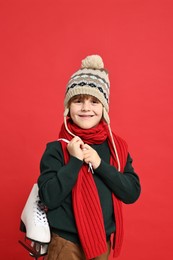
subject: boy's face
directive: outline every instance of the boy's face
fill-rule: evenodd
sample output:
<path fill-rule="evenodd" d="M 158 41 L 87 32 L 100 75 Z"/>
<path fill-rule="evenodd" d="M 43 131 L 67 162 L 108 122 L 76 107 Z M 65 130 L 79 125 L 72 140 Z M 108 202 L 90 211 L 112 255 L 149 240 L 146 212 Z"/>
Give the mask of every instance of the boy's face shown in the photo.
<path fill-rule="evenodd" d="M 89 129 L 96 126 L 100 121 L 102 119 L 103 107 L 100 101 L 96 98 L 92 96 L 89 96 L 84 98 L 82 97 L 81 99 L 80 95 L 74 98 L 70 104 L 70 116 L 74 123 L 83 129 Z"/>

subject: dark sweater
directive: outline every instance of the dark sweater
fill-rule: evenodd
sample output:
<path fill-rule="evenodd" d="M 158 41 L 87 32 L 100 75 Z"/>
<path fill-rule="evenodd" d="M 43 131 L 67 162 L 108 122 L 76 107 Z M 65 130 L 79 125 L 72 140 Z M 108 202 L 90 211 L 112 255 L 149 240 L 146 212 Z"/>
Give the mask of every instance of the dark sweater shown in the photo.
<path fill-rule="evenodd" d="M 80 169 L 84 162 L 72 156 L 71 156 L 67 165 L 64 165 L 64 160 L 61 145 L 58 141 L 48 143 L 41 160 L 40 167 L 41 174 L 38 180 L 39 194 L 41 200 L 48 208 L 47 216 L 52 231 L 58 234 L 62 237 L 75 243 L 79 243 L 79 240 L 72 207 L 72 189 L 76 182 Z M 140 184 L 138 176 L 136 175 L 132 166 L 132 160 L 129 154 L 123 174 L 117 171 L 117 169 L 109 164 L 110 158 L 110 151 L 106 141 L 99 145 L 91 145 L 97 152 L 101 158 L 101 164 L 94 172 L 93 177 L 97 187 L 100 199 L 103 214 L 106 233 L 108 237 L 115 231 L 115 226 L 113 209 L 112 198 L 112 192 L 123 202 L 129 204 L 135 202 L 138 198 L 140 194 Z"/>

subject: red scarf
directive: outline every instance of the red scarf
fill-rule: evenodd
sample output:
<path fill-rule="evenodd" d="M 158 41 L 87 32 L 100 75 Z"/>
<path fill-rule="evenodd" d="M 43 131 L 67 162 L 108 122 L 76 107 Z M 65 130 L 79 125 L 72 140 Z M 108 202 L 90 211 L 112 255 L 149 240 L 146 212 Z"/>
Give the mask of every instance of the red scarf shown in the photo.
<path fill-rule="evenodd" d="M 88 165 L 84 164 L 81 168 L 78 177 L 77 181 L 72 191 L 73 209 L 76 223 L 81 244 L 87 258 L 90 259 L 99 256 L 107 251 L 106 236 L 102 211 L 99 197 L 95 182 L 94 181 L 93 176 L 88 170 Z M 111 154 L 110 160 L 110 164 L 115 166 L 117 169 L 117 161 L 112 143 L 111 137 L 108 128 L 107 124 L 102 121 L 96 127 L 89 129 L 85 130 L 78 127 L 70 120 L 67 121 L 68 128 L 71 132 L 82 139 L 84 143 L 90 144 L 102 144 L 107 138 Z M 123 236 L 123 227 L 122 208 L 122 204 L 120 200 L 112 193 L 113 200 L 114 212 L 116 219 L 116 231 L 114 235 L 114 243 L 113 247 L 114 249 L 114 256 L 118 256 L 121 248 Z M 119 137 L 113 134 L 116 147 L 121 167 L 121 172 L 123 172 L 126 163 L 127 157 L 127 146 L 125 142 Z M 67 131 L 64 124 L 63 124 L 60 131 L 59 138 L 64 138 L 70 141 L 73 138 Z M 69 154 L 66 147 L 67 145 L 65 142 L 61 141 L 64 157 L 65 163 L 67 163 L 69 159 Z M 116 247 L 115 245 L 116 240 Z"/>

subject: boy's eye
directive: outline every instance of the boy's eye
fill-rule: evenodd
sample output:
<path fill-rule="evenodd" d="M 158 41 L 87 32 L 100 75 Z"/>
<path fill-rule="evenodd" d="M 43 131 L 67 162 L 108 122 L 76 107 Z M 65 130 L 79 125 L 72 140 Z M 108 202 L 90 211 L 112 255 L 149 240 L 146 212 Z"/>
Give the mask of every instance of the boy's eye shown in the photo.
<path fill-rule="evenodd" d="M 93 98 L 92 103 L 97 104 L 101 101 L 98 101 L 100 100 L 94 99 Z"/>
<path fill-rule="evenodd" d="M 81 99 L 76 99 L 72 102 L 76 103 L 80 103 L 81 101 Z"/>

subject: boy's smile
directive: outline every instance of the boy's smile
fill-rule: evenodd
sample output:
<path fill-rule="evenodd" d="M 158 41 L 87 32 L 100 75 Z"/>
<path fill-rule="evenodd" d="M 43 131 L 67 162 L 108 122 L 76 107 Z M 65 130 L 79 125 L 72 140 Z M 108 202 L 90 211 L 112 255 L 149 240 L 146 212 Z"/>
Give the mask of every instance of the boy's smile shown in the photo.
<path fill-rule="evenodd" d="M 76 98 L 71 102 L 70 107 L 70 116 L 74 123 L 80 127 L 81 128 L 85 129 L 89 129 L 96 126 L 100 121 L 102 118 L 103 107 L 100 101 L 96 98 L 92 96 L 84 97 L 86 98 L 81 98 L 80 96 L 76 96 Z"/>

